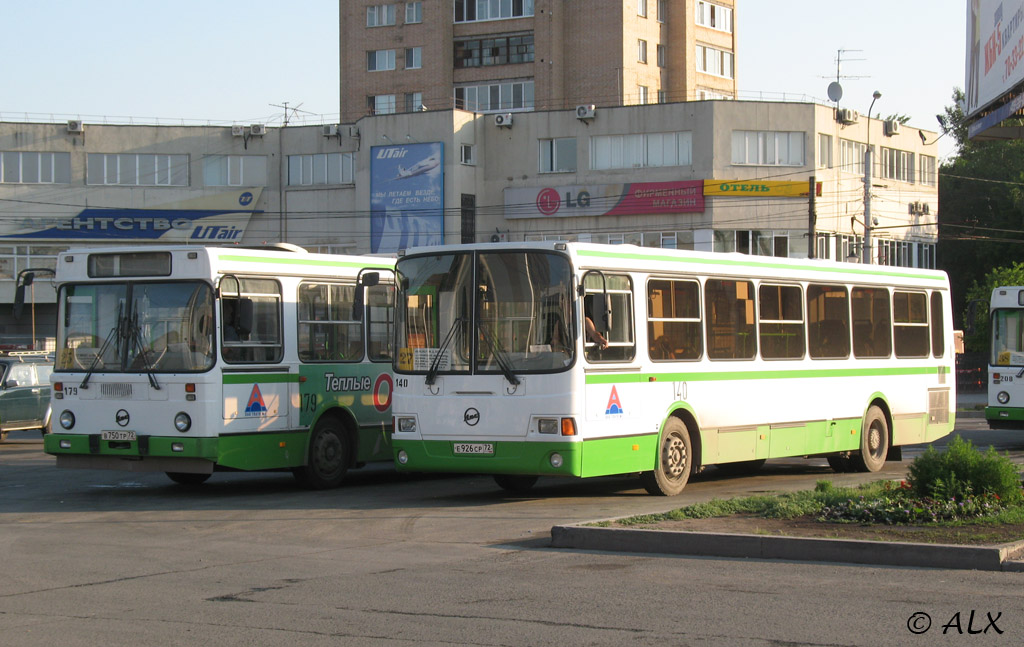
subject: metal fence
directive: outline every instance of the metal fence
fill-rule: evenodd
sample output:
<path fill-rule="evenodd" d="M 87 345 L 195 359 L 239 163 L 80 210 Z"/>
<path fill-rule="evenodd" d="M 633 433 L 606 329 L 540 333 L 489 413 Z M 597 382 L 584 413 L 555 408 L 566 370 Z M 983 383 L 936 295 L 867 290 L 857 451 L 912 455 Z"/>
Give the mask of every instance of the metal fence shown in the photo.
<path fill-rule="evenodd" d="M 986 353 L 964 353 L 956 355 L 956 381 L 958 393 L 985 393 L 987 386 L 987 362 L 988 358 Z"/>

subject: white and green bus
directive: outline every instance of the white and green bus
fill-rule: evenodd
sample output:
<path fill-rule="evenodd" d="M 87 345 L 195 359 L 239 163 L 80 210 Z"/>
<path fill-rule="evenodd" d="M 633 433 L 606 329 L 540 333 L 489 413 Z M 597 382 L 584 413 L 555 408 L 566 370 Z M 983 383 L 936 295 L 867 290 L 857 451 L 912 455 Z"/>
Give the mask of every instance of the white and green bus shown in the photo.
<path fill-rule="evenodd" d="M 835 471 L 876 471 L 900 454 L 900 445 L 936 440 L 953 430 L 955 408 L 954 347 L 947 275 L 939 271 L 579 243 L 539 242 L 434 247 L 410 250 L 398 259 L 393 447 L 398 470 L 488 473 L 506 490 L 526 490 L 541 476 L 589 477 L 638 473 L 651 494 L 673 495 L 681 491 L 691 474 L 708 465 L 748 471 L 775 457 L 825 457 Z"/>
<path fill-rule="evenodd" d="M 286 250 L 184 246 L 132 247 L 67 251 L 57 260 L 58 312 L 55 370 L 52 375 L 52 433 L 45 436 L 45 451 L 56 456 L 58 467 L 159 471 L 182 484 L 201 484 L 216 470 L 291 470 L 307 488 L 328 488 L 340 484 L 347 470 L 373 460 L 390 460 L 394 291 L 394 258 L 312 254 L 290 245 Z"/>
<path fill-rule="evenodd" d="M 995 287 L 990 300 L 991 350 L 988 366 L 988 401 L 986 409 L 986 418 L 991 429 L 1024 429 L 1024 286 Z"/>

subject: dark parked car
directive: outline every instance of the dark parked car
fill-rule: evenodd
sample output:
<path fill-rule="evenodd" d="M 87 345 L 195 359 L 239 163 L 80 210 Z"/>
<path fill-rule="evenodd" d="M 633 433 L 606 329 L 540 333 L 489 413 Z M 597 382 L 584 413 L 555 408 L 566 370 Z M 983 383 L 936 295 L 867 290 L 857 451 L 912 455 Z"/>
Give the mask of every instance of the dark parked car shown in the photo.
<path fill-rule="evenodd" d="M 49 380 L 54 361 L 53 355 L 40 351 L 0 352 L 0 440 L 5 440 L 9 431 L 39 429 L 44 435 L 48 430 L 51 416 L 50 401 L 51 386 Z"/>

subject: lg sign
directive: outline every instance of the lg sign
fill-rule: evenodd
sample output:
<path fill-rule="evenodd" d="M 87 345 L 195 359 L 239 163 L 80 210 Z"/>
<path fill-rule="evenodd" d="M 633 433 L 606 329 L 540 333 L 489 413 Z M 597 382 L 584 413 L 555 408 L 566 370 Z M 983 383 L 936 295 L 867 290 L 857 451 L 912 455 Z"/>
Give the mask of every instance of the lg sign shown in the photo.
<path fill-rule="evenodd" d="M 536 199 L 536 205 L 539 211 L 545 215 L 552 215 L 558 211 L 562 202 L 562 197 L 556 189 L 550 188 L 546 188 L 539 192 Z M 580 190 L 574 199 L 572 192 L 566 192 L 565 197 L 565 206 L 568 208 L 583 207 L 590 207 L 590 196 L 589 192 L 585 190 Z"/>

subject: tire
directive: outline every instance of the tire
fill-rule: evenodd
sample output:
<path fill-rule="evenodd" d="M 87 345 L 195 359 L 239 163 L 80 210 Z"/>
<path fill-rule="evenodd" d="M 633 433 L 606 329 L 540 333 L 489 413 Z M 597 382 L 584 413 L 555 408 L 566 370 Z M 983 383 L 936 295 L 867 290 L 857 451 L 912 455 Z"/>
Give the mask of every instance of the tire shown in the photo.
<path fill-rule="evenodd" d="M 827 459 L 829 465 L 835 473 L 845 473 L 853 471 L 850 463 L 850 459 L 842 456 L 829 456 Z"/>
<path fill-rule="evenodd" d="M 693 458 L 690 434 L 685 424 L 679 418 L 671 417 L 666 423 L 659 444 L 659 450 L 655 470 L 641 474 L 642 483 L 647 492 L 653 495 L 668 496 L 678 495 L 685 486 L 693 467 Z"/>
<path fill-rule="evenodd" d="M 766 459 L 757 459 L 755 460 L 741 461 L 737 462 L 720 464 L 716 465 L 716 469 L 723 474 L 730 475 L 738 475 L 751 474 L 759 471 L 766 461 Z"/>
<path fill-rule="evenodd" d="M 352 449 L 345 429 L 341 422 L 334 418 L 325 418 L 320 421 L 311 433 L 306 465 L 294 469 L 293 474 L 302 486 L 311 489 L 329 489 L 339 486 L 343 480 L 351 461 Z"/>
<path fill-rule="evenodd" d="M 514 475 L 494 475 L 494 480 L 499 487 L 508 492 L 522 494 L 529 492 L 530 490 L 538 480 L 538 476 Z"/>
<path fill-rule="evenodd" d="M 851 462 L 855 471 L 870 472 L 877 472 L 884 466 L 889 447 L 889 430 L 885 416 L 879 407 L 872 405 L 865 416 L 861 435 L 860 452 L 851 458 Z"/>
<path fill-rule="evenodd" d="M 166 472 L 166 475 L 174 482 L 182 485 L 191 486 L 197 486 L 203 483 L 210 478 L 211 474 L 199 473 Z"/>

